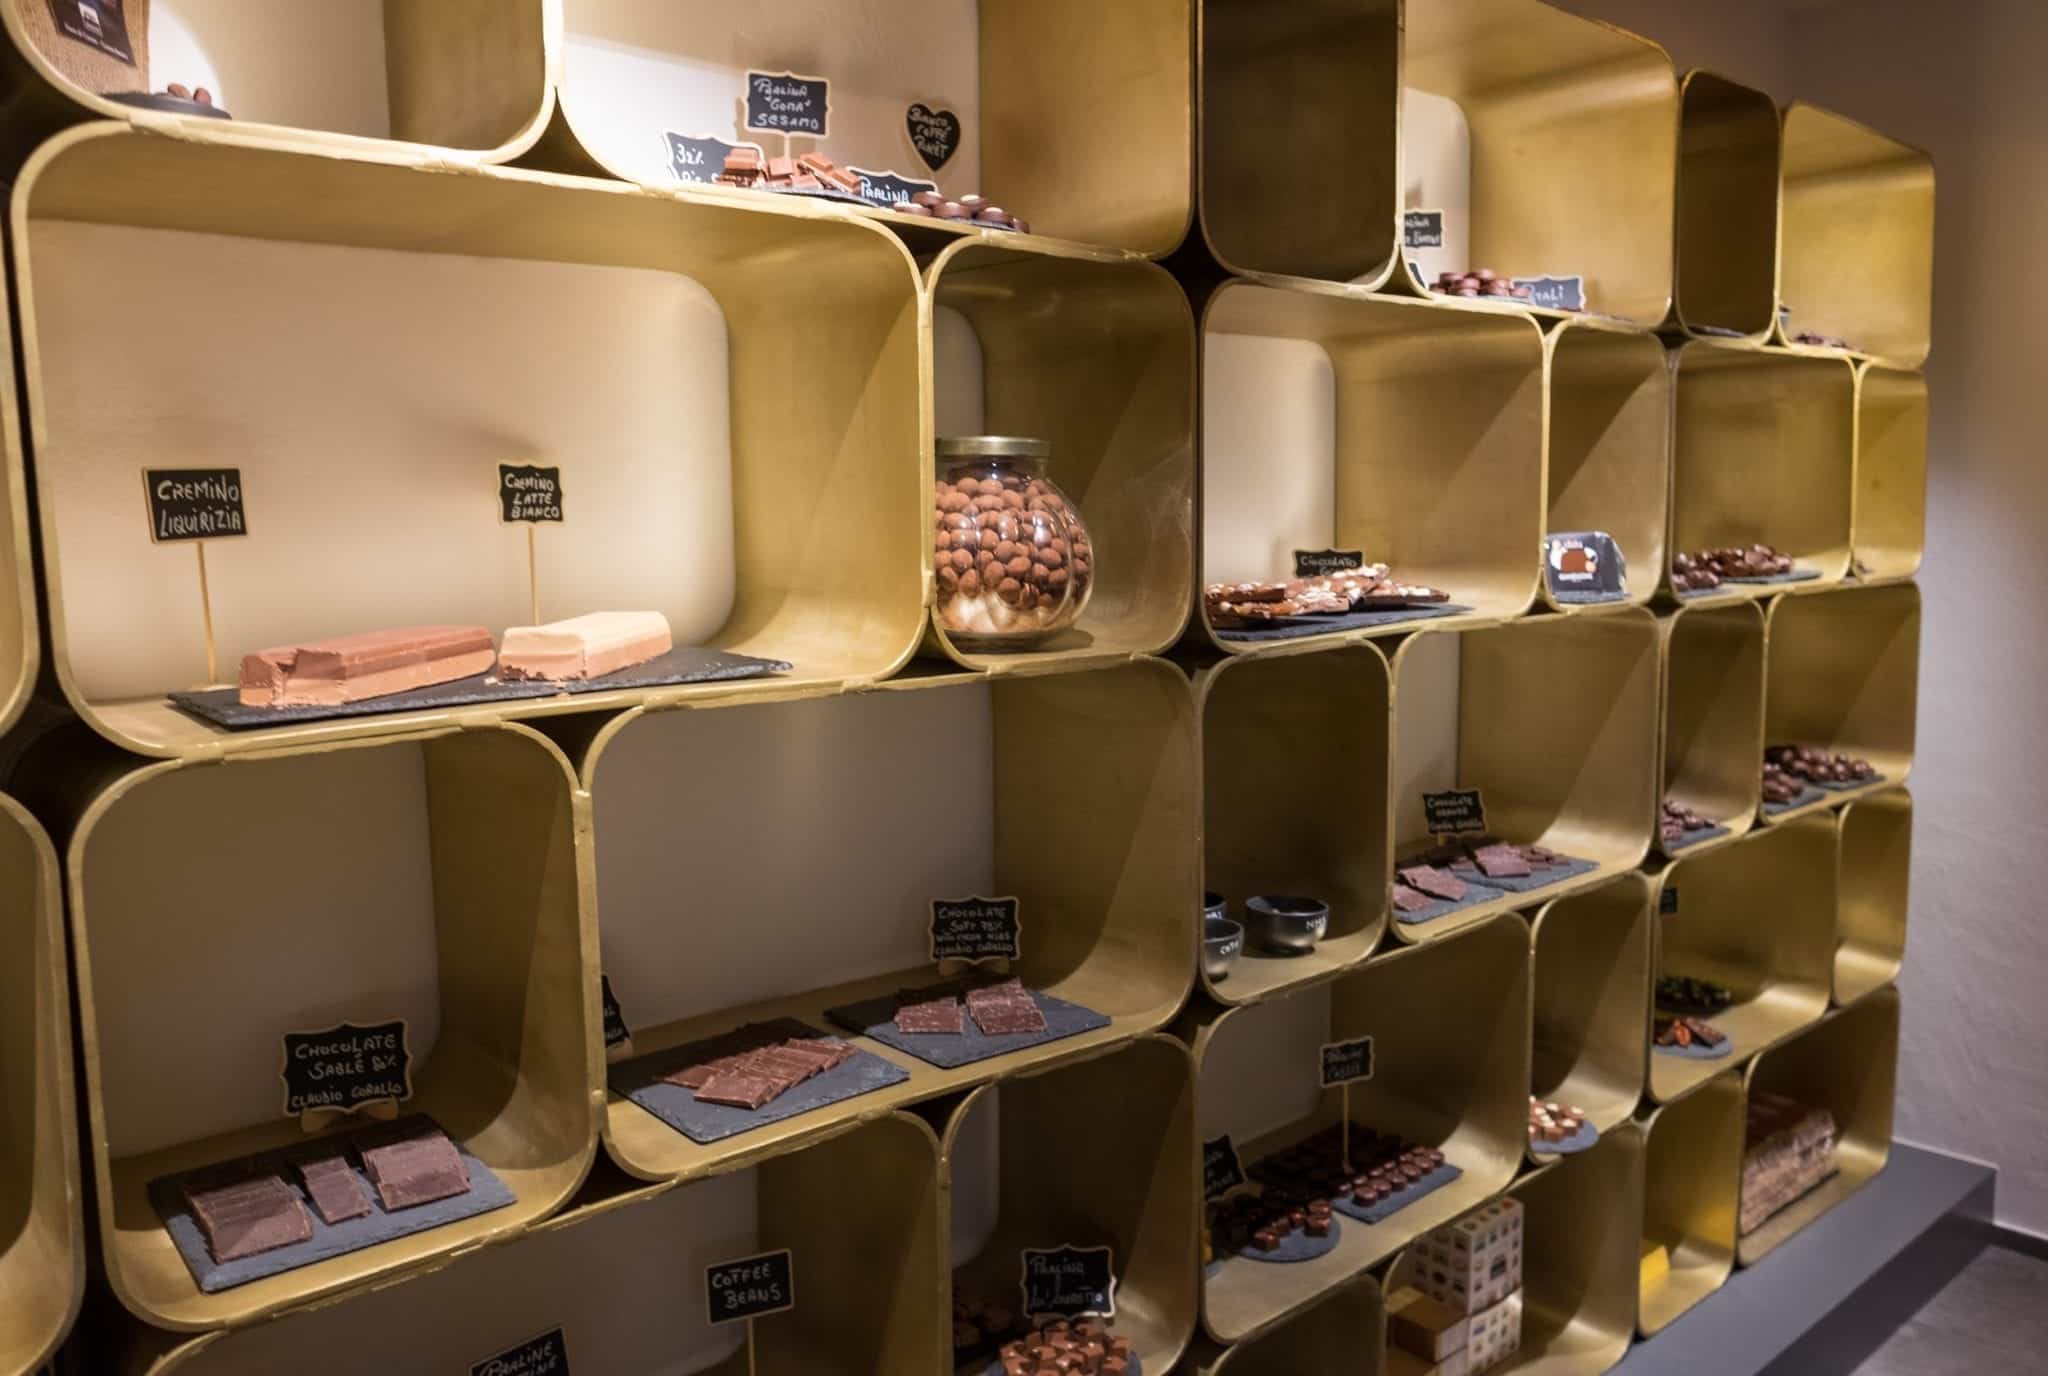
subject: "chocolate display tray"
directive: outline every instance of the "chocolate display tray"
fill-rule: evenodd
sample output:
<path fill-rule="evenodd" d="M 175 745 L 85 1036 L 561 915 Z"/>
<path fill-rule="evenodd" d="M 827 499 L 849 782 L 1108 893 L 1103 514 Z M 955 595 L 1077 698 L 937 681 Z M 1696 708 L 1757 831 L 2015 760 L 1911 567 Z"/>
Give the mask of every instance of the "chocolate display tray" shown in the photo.
<path fill-rule="evenodd" d="M 1598 869 L 1598 862 L 1565 856 L 1560 863 L 1554 863 L 1546 870 L 1533 870 L 1529 876 L 1507 877 L 1482 876 L 1479 882 L 1489 887 L 1516 894 L 1530 894 Z"/>
<path fill-rule="evenodd" d="M 1809 783 L 1799 796 L 1789 801 L 1779 803 L 1767 801 L 1761 805 L 1765 815 L 1777 815 L 1805 807 L 1827 796 L 1826 790 Z M 1866 784 L 1877 780 L 1868 780 Z M 1859 784 L 1852 786 L 1859 787 L 1864 785 Z"/>
<path fill-rule="evenodd" d="M 1377 627 L 1467 613 L 1473 609 L 1469 606 L 1449 603 L 1433 603 L 1323 616 L 1276 617 L 1273 624 L 1257 628 L 1216 628 L 1213 633 L 1220 639 L 1233 642 L 1256 643 L 1279 641 Z"/>
<path fill-rule="evenodd" d="M 963 1372 L 972 1372 L 979 1376 L 1004 1376 L 1000 1358 L 979 1366 L 970 1366 L 963 1368 Z M 1127 1365 L 1126 1376 L 1143 1376 L 1143 1364 L 1138 1354 L 1132 1352 Z"/>
<path fill-rule="evenodd" d="M 804 1080 L 757 1109 L 699 1101 L 692 1090 L 665 1082 L 661 1077 L 705 1058 L 706 1049 L 721 1039 L 708 1038 L 613 1064 L 608 1071 L 608 1086 L 695 1143 L 709 1144 L 906 1081 L 910 1071 L 859 1048 L 845 1062 Z M 777 1039 L 829 1035 L 806 1024 L 790 1020 Z M 731 1054 L 729 1047 L 716 1054 Z"/>
<path fill-rule="evenodd" d="M 386 1211 L 359 1161 L 349 1162 L 372 1207 L 368 1215 L 329 1225 L 312 1206 L 289 1164 L 298 1156 L 329 1153 L 360 1133 L 394 1130 L 393 1124 L 373 1123 L 312 1139 L 301 1145 L 258 1153 L 222 1165 L 276 1168 L 305 1203 L 312 1230 L 308 1240 L 225 1263 L 215 1261 L 185 1198 L 182 1186 L 197 1170 L 157 1178 L 148 1185 L 149 1196 L 201 1293 L 210 1294 L 512 1205 L 517 1197 L 491 1170 L 458 1142 L 454 1143 L 469 1173 L 471 1188 L 464 1194 L 402 1210 Z M 412 1115 L 402 1121 L 437 1126 L 428 1115 Z"/>
<path fill-rule="evenodd" d="M 242 706 L 237 688 L 174 692 L 167 696 L 174 705 L 217 726 L 236 731 L 325 720 L 571 695 L 761 677 L 790 672 L 792 664 L 685 645 L 647 662 L 595 678 L 571 682 L 532 681 L 504 682 L 487 673 L 355 702 L 331 706 L 273 708 Z"/>
<path fill-rule="evenodd" d="M 1610 591 L 1586 592 L 1552 589 L 1551 594 L 1553 600 L 1562 605 L 1594 605 L 1625 602 L 1631 594 L 1624 588 Z"/>
<path fill-rule="evenodd" d="M 1348 1195 L 1333 1202 L 1334 1211 L 1369 1224 L 1379 1224 L 1414 1202 L 1460 1178 L 1463 1169 L 1446 1162 L 1413 1184 L 1370 1206 L 1360 1206 Z"/>
<path fill-rule="evenodd" d="M 1392 909 L 1395 919 L 1405 925 L 1422 925 L 1461 910 L 1499 898 L 1507 891 L 1466 879 L 1467 891 L 1465 897 L 1455 900 L 1438 900 L 1427 907 L 1411 911 L 1403 911 L 1397 907 Z"/>
<path fill-rule="evenodd" d="M 1043 1032 L 990 1035 L 981 1032 L 963 1008 L 963 1032 L 959 1034 L 903 1034 L 893 1023 L 899 1000 L 893 994 L 827 1009 L 826 1016 L 842 1028 L 861 1034 L 941 1069 L 953 1069 L 976 1062 L 1107 1027 L 1111 1019 L 1088 1008 L 1034 990 L 1030 991 L 1048 1026 Z M 933 997 L 967 987 L 956 982 L 943 982 L 916 991 Z"/>
<path fill-rule="evenodd" d="M 1730 830 L 1725 826 L 1716 824 L 1687 831 L 1675 840 L 1665 840 L 1661 842 L 1662 847 L 1668 854 L 1684 849 L 1705 841 L 1727 836 Z"/>
<path fill-rule="evenodd" d="M 1533 1153 L 1540 1156 L 1570 1155 L 1585 1151 L 1596 1145 L 1599 1139 L 1599 1131 L 1588 1121 L 1569 1137 L 1559 1142 L 1540 1142 L 1532 1139 L 1530 1145 Z"/>
<path fill-rule="evenodd" d="M 1335 1249 L 1341 1236 L 1341 1223 L 1333 1216 L 1328 1234 L 1322 1238 L 1310 1237 L 1305 1230 L 1292 1233 L 1273 1251 L 1259 1251 L 1254 1244 L 1248 1244 L 1235 1254 L 1246 1260 L 1268 1264 L 1294 1264 L 1314 1260 L 1326 1255 Z"/>
<path fill-rule="evenodd" d="M 1870 787 L 1886 782 L 1886 776 L 1874 773 L 1869 777 L 1861 780 L 1839 781 L 1810 781 L 1812 787 L 1825 792 L 1843 792 Z"/>
<path fill-rule="evenodd" d="M 1659 1045 L 1653 1039 L 1651 1049 L 1653 1053 L 1686 1059 L 1713 1060 L 1726 1058 L 1734 1052 L 1734 1038 L 1724 1036 L 1722 1043 L 1716 1047 L 1704 1047 L 1697 1044 L 1683 1047 Z"/>
<path fill-rule="evenodd" d="M 1730 590 L 1730 585 L 1767 585 L 1795 583 L 1816 580 L 1821 577 L 1821 571 L 1813 568 L 1796 567 L 1786 574 L 1749 577 L 1729 577 L 1722 580 L 1720 585 L 1714 588 L 1683 590 L 1677 592 L 1678 597 L 1685 600 L 1711 598 L 1725 593 Z"/>

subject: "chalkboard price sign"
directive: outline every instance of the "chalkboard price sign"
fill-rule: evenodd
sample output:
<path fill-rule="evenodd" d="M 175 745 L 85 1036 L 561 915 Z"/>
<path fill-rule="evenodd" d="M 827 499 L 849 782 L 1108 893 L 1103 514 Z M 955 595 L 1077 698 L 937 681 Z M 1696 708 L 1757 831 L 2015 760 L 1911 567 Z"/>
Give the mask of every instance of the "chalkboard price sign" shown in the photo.
<path fill-rule="evenodd" d="M 144 470 L 151 539 L 159 543 L 239 537 L 249 534 L 242 482 L 238 468 Z"/>
<path fill-rule="evenodd" d="M 665 133 L 670 169 L 676 180 L 688 183 L 711 184 L 722 173 L 727 155 L 740 145 L 713 137 L 692 137 L 670 131 Z"/>
<path fill-rule="evenodd" d="M 706 1268 L 707 1312 L 713 1325 L 750 1319 L 795 1308 L 792 1252 L 786 1249 L 728 1261 Z"/>
<path fill-rule="evenodd" d="M 1229 1191 L 1247 1183 L 1241 1160 L 1230 1137 L 1226 1135 L 1207 1141 L 1203 1145 L 1204 1200 L 1214 1200 L 1226 1195 Z"/>
<path fill-rule="evenodd" d="M 1338 572 L 1357 570 L 1365 565 L 1363 550 L 1308 550 L 1296 549 L 1293 556 L 1296 578 L 1312 578 Z"/>
<path fill-rule="evenodd" d="M 324 1030 L 286 1033 L 283 1038 L 284 1116 L 291 1117 L 321 1110 L 352 1112 L 378 1102 L 404 1102 L 412 1096 L 406 1022 L 402 1019 L 373 1025 L 340 1024 Z"/>
<path fill-rule="evenodd" d="M 826 137 L 828 132 L 829 106 L 829 82 L 825 78 L 801 76 L 789 72 L 777 73 L 750 71 L 746 74 L 746 91 L 744 128 L 749 132 Z"/>
<path fill-rule="evenodd" d="M 564 519 L 562 476 L 560 467 L 499 464 L 498 494 L 501 506 L 501 521 L 507 523 L 561 523 Z"/>
<path fill-rule="evenodd" d="M 1114 1318 L 1117 1279 L 1114 1273 L 1112 1249 L 1106 1246 L 1091 1248 L 1060 1247 L 1053 1249 L 1022 1249 L 1021 1287 L 1023 1294 L 1023 1311 L 1028 1318 L 1055 1317 L 1068 1319 L 1086 1316 Z"/>
<path fill-rule="evenodd" d="M 1660 894 L 1659 903 L 1659 911 L 1662 916 L 1676 916 L 1680 910 L 1680 896 L 1679 887 L 1674 883 L 1665 885 Z"/>
<path fill-rule="evenodd" d="M 906 128 L 914 150 L 925 165 L 934 172 L 940 170 L 959 148 L 962 137 L 962 125 L 958 115 L 949 110 L 933 109 L 921 103 L 912 103 L 906 113 Z"/>
<path fill-rule="evenodd" d="M 630 1032 L 625 1021 L 621 1007 L 614 994 L 607 975 L 601 975 L 601 986 L 604 1044 L 608 1049 L 630 1042 Z"/>
<path fill-rule="evenodd" d="M 1445 212 L 1441 210 L 1407 210 L 1403 216 L 1403 240 L 1405 248 L 1440 248 L 1444 246 Z"/>
<path fill-rule="evenodd" d="M 1536 307 L 1569 311 L 1581 311 L 1585 309 L 1584 280 L 1582 275 L 1546 276 L 1513 279 L 1513 286 L 1530 288 L 1531 295 L 1526 304 Z"/>
<path fill-rule="evenodd" d="M 558 1327 L 472 1365 L 469 1376 L 571 1376 L 564 1331 Z"/>
<path fill-rule="evenodd" d="M 1423 802 L 1428 830 L 1434 835 L 1477 834 L 1486 832 L 1485 812 L 1481 790 L 1454 790 L 1424 791 Z"/>
<path fill-rule="evenodd" d="M 1374 1042 L 1371 1036 L 1354 1040 L 1325 1044 L 1320 1049 L 1321 1085 L 1326 1088 L 1370 1080 L 1374 1072 Z"/>
<path fill-rule="evenodd" d="M 1626 560 L 1613 536 L 1601 531 L 1554 533 L 1546 537 L 1545 570 L 1553 595 L 1567 594 L 1580 598 L 1625 595 Z"/>
<path fill-rule="evenodd" d="M 1021 956 L 1020 902 L 1016 897 L 990 898 L 975 896 L 956 900 L 934 899 L 931 904 L 930 953 L 932 961 L 957 960 L 972 962 L 1002 959 L 1016 960 Z"/>
<path fill-rule="evenodd" d="M 936 192 L 936 182 L 903 177 L 892 171 L 880 172 L 850 166 L 847 170 L 859 180 L 859 197 L 882 208 L 889 208 L 902 204 L 921 192 Z"/>

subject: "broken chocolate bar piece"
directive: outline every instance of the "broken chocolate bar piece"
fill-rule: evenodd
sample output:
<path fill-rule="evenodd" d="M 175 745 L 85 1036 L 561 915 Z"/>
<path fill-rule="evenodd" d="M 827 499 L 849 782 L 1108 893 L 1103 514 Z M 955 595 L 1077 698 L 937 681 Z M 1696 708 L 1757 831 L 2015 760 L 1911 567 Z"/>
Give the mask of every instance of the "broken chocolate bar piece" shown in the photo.
<path fill-rule="evenodd" d="M 239 678 L 240 704 L 255 707 L 337 706 L 473 676 L 488 671 L 497 660 L 490 635 L 482 626 L 424 626 L 361 633 L 259 651 L 242 657 Z"/>
<path fill-rule="evenodd" d="M 923 994 L 907 993 L 898 997 L 908 1000 L 899 1005 L 895 1017 L 896 1028 L 906 1034 L 946 1034 L 957 1035 L 963 1032 L 963 1010 L 957 998 L 950 994 L 934 998 Z"/>
<path fill-rule="evenodd" d="M 187 1200 L 215 1261 L 225 1263 L 304 1241 L 311 1237 L 311 1221 L 297 1193 L 276 1173 L 224 1178 L 217 1176 L 188 1180 L 184 1187 Z"/>
<path fill-rule="evenodd" d="M 1474 858 L 1481 872 L 1489 878 L 1510 878 L 1529 877 L 1532 872 L 1530 864 L 1515 847 L 1503 845 L 1481 849 L 1475 853 Z"/>
<path fill-rule="evenodd" d="M 966 996 L 967 1010 L 978 1028 L 986 1035 L 1044 1032 L 1047 1026 L 1042 1012 L 1028 990 L 1015 978 L 999 984 L 972 990 Z"/>
<path fill-rule="evenodd" d="M 1437 901 L 1404 883 L 1395 883 L 1392 887 L 1392 900 L 1395 907 L 1404 912 L 1416 912 L 1432 906 Z"/>
<path fill-rule="evenodd" d="M 368 1175 L 387 1211 L 410 1208 L 469 1192 L 470 1186 L 467 1168 L 453 1142 L 441 1130 L 430 1125 L 416 1124 L 401 1129 L 377 1145 L 364 1144 L 361 1154 Z"/>
<path fill-rule="evenodd" d="M 1464 881 L 1445 871 L 1430 865 L 1416 865 L 1398 869 L 1398 875 L 1403 882 L 1420 892 L 1445 901 L 1457 901 L 1465 897 L 1468 890 Z"/>
<path fill-rule="evenodd" d="M 314 1207 L 324 1222 L 332 1225 L 369 1214 L 372 1206 L 360 1178 L 339 1150 L 331 1154 L 300 1159 L 293 1164 Z"/>
<path fill-rule="evenodd" d="M 738 1070 L 728 1070 L 715 1074 L 695 1091 L 698 1101 L 723 1104 L 750 1110 L 757 1110 L 778 1096 L 781 1091 L 773 1080 L 764 1075 Z"/>
<path fill-rule="evenodd" d="M 594 679 L 662 656 L 674 648 L 667 617 L 656 611 L 592 613 L 543 625 L 508 628 L 499 657 L 499 676 L 503 681 L 541 680 L 561 682 Z"/>

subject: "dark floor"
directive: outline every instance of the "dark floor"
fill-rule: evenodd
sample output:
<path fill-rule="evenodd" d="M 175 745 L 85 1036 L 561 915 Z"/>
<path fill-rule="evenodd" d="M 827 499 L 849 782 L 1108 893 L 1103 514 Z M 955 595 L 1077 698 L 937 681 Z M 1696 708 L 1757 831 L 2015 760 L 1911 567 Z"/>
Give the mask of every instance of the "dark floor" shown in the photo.
<path fill-rule="evenodd" d="M 1995 1246 L 1986 1247 L 1855 1369 L 1855 1376 L 1982 1376 L 1986 1374 L 2048 1371 L 2048 1260 Z"/>

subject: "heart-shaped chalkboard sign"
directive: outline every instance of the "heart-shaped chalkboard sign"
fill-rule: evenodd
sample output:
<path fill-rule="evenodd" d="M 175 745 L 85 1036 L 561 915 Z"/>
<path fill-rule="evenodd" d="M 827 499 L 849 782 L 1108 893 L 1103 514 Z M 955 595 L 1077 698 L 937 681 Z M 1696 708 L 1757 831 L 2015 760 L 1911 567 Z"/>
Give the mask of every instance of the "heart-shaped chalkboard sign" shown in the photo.
<path fill-rule="evenodd" d="M 906 128 L 913 147 L 919 157 L 931 171 L 936 172 L 948 162 L 959 148 L 962 136 L 962 127 L 959 117 L 953 111 L 932 109 L 921 103 L 912 103 L 906 112 Z"/>

